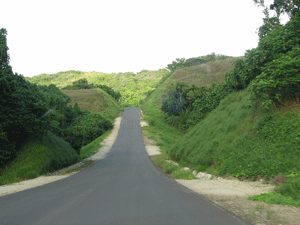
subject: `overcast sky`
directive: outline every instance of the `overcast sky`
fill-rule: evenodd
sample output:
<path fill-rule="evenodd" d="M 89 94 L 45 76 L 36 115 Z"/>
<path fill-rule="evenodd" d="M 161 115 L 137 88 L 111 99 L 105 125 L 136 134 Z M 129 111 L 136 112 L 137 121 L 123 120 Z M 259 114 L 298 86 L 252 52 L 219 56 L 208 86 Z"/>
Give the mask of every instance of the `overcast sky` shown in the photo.
<path fill-rule="evenodd" d="M 213 53 L 234 56 L 243 56 L 246 50 L 257 47 L 258 39 L 257 28 L 262 25 L 262 8 L 255 7 L 252 0 L 133 0 L 61 0 L 44 1 L 40 0 L 1 0 L 0 28 L 6 28 L 8 33 L 7 40 L 10 57 L 10 63 L 14 72 L 28 76 L 38 75 L 42 73 L 55 73 L 61 71 L 73 70 L 107 72 L 138 72 L 144 69 L 149 70 L 156 70 L 164 68 L 176 58 L 188 58 L 201 56 Z"/>

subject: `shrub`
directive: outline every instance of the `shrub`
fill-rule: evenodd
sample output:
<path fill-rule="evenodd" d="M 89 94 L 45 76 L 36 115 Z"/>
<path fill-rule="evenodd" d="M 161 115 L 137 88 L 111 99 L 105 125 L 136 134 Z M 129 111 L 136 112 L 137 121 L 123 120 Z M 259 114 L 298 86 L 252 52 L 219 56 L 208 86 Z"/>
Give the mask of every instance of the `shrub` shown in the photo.
<path fill-rule="evenodd" d="M 295 200 L 299 200 L 300 202 L 300 171 L 299 171 L 295 174 L 293 173 L 289 175 L 287 175 L 288 179 L 287 182 L 281 185 L 274 190 L 282 195 L 293 197 L 292 198 Z"/>
<path fill-rule="evenodd" d="M 175 87 L 170 89 L 168 93 L 168 98 L 164 99 L 162 102 L 162 111 L 163 111 L 171 115 L 179 115 L 179 111 L 180 112 L 186 109 L 188 103 L 186 99 L 186 95 L 182 90 L 179 85 L 179 83 L 177 83 Z"/>
<path fill-rule="evenodd" d="M 85 145 L 91 142 L 95 139 L 100 136 L 106 131 L 112 128 L 113 127 L 112 123 L 105 118 L 103 117 L 99 114 L 86 114 L 84 115 L 76 118 L 76 119 L 72 125 L 65 130 L 65 138 L 78 153 L 80 153 L 80 148 Z"/>
<path fill-rule="evenodd" d="M 176 127 L 182 131 L 186 130 L 190 127 L 196 125 L 206 114 L 210 112 L 218 106 L 221 100 L 229 94 L 232 90 L 229 85 L 225 83 L 221 83 L 217 85 L 213 83 L 210 87 L 196 87 L 195 85 L 189 86 L 183 82 L 179 82 L 173 87 L 169 88 L 168 98 L 164 99 L 162 105 L 162 111 L 166 112 L 165 121 L 171 125 Z"/>
<path fill-rule="evenodd" d="M 282 54 L 278 59 L 275 59 L 264 67 L 261 74 L 255 78 L 249 87 L 249 90 L 252 91 L 254 99 L 261 99 L 264 103 L 266 107 L 269 107 L 271 102 L 278 104 L 282 103 L 282 101 L 289 99 L 294 99 L 299 96 L 300 88 L 300 47 L 296 47 L 286 54 Z"/>

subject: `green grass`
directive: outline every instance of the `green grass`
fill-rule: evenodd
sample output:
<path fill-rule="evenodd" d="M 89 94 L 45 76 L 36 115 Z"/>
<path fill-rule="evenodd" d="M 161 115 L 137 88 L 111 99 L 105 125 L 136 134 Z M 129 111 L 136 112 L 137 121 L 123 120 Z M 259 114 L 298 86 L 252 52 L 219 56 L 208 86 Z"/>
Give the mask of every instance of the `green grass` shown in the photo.
<path fill-rule="evenodd" d="M 158 91 L 153 92 L 150 98 L 148 98 L 144 105 L 140 108 L 144 111 L 145 117 L 144 115 L 143 120 L 147 121 L 149 125 L 150 126 L 144 127 L 142 129 L 147 131 L 147 135 L 152 139 L 156 141 L 156 144 L 160 146 L 162 151 L 165 151 L 171 147 L 174 143 L 182 134 L 180 131 L 166 123 L 165 122 L 163 113 L 160 108 L 161 106 L 160 100 L 162 95 L 161 89 L 156 90 Z"/>
<path fill-rule="evenodd" d="M 83 89 L 79 90 L 63 90 L 61 91 L 71 97 L 71 102 L 68 104 L 74 105 L 75 102 L 77 102 L 79 106 L 82 111 L 87 110 L 88 110 L 92 113 L 100 113 L 101 115 L 106 117 L 112 120 L 119 116 L 119 115 L 122 110 L 122 108 L 116 100 L 111 96 L 101 89 Z"/>
<path fill-rule="evenodd" d="M 272 113 L 267 114 L 258 108 L 251 105 L 250 94 L 247 90 L 232 93 L 221 101 L 220 105 L 210 113 L 199 123 L 194 127 L 189 129 L 185 134 L 172 127 L 165 123 L 163 114 L 160 109 L 161 103 L 161 99 L 165 92 L 166 85 L 163 85 L 155 90 L 148 98 L 142 107 L 146 115 L 144 118 L 151 126 L 142 128 L 148 131 L 148 136 L 156 141 L 161 146 L 164 154 L 168 157 L 179 163 L 181 167 L 187 166 L 198 171 L 204 171 L 218 175 L 228 175 L 238 177 L 254 178 L 260 175 L 266 178 L 277 176 L 282 173 L 287 176 L 294 171 L 300 171 L 300 120 L 298 110 L 276 110 Z M 282 186 L 282 193 L 278 192 L 272 198 L 280 196 L 281 202 L 286 201 L 287 204 L 292 204 L 290 198 L 300 191 L 299 183 L 294 183 L 293 185 Z M 167 173 L 177 171 L 173 165 L 166 165 L 162 164 L 161 167 L 165 169 Z M 293 201 L 298 201 L 300 197 L 296 197 Z M 262 200 L 267 199 L 265 195 Z"/>
<path fill-rule="evenodd" d="M 42 140 L 30 139 L 22 145 L 20 150 L 16 158 L 2 169 L 0 169 L 0 185 L 4 185 L 22 181 L 35 178 L 47 173 L 52 172 L 76 163 L 97 153 L 98 149 L 102 147 L 100 143 L 112 132 L 109 130 L 92 142 L 81 148 L 80 157 L 76 152 L 69 144 L 62 139 L 49 132 L 47 136 Z M 63 171 L 60 175 L 77 171 L 89 166 L 93 164 L 92 161 L 86 161 L 79 167 Z"/>
<path fill-rule="evenodd" d="M 179 81 L 187 83 L 189 85 L 193 85 L 193 84 L 199 87 L 204 86 L 211 85 L 213 82 L 217 84 L 225 81 L 225 79 L 224 74 L 229 70 L 234 68 L 234 61 L 242 57 L 233 57 L 221 60 L 213 61 L 200 65 L 182 68 L 175 71 L 172 75 L 170 80 L 173 84 Z"/>
<path fill-rule="evenodd" d="M 41 175 L 73 164 L 79 161 L 80 158 L 74 149 L 66 142 L 62 139 L 49 132 L 46 137 L 42 140 L 30 139 L 22 145 L 17 157 L 10 163 L 0 170 L 0 185 L 8 184 L 18 182 L 29 179 L 35 178 Z"/>
<path fill-rule="evenodd" d="M 98 151 L 102 146 L 101 147 L 101 143 L 111 132 L 111 130 L 107 131 L 102 135 L 90 143 L 82 147 L 80 151 L 80 157 L 83 159 L 87 158 L 97 153 Z"/>
<path fill-rule="evenodd" d="M 288 205 L 299 207 L 300 205 L 300 198 L 299 200 L 295 200 L 290 196 L 281 195 L 280 193 L 274 192 L 272 193 L 264 193 L 262 194 L 249 197 L 247 198 L 250 200 L 256 201 L 265 202 L 269 204 Z"/>
<path fill-rule="evenodd" d="M 169 158 L 164 154 L 160 155 L 158 155 L 151 157 L 153 161 L 163 172 L 167 174 L 171 177 L 175 179 L 185 179 L 187 180 L 196 179 L 196 178 L 192 172 L 188 171 L 182 170 L 182 166 L 176 165 L 170 162 L 165 161 Z"/>
<path fill-rule="evenodd" d="M 219 175 L 229 174 L 232 176 L 240 177 L 244 176 L 248 178 L 261 175 L 267 178 L 276 176 L 282 173 L 287 175 L 294 169 L 299 170 L 300 152 L 300 119 L 298 115 L 292 112 L 283 114 L 276 112 L 273 114 L 264 114 L 254 107 L 250 107 L 249 94 L 247 90 L 235 92 L 221 101 L 220 105 L 214 110 L 204 119 L 194 127 L 188 130 L 189 131 L 170 148 L 167 152 L 171 157 L 183 165 L 193 167 L 199 171 L 204 171 L 211 167 L 215 168 Z"/>
<path fill-rule="evenodd" d="M 300 205 L 300 171 L 296 171 L 295 173 L 294 170 L 291 174 L 287 175 L 288 179 L 285 183 L 281 184 L 276 187 L 274 192 L 270 193 L 264 193 L 260 195 L 258 195 L 252 196 L 248 198 L 249 200 L 265 202 L 269 204 L 291 205 L 294 206 L 299 207 Z"/>
<path fill-rule="evenodd" d="M 247 107 L 250 102 L 248 100 L 248 92 L 244 91 L 245 92 L 237 92 L 230 95 L 221 102 L 219 106 L 214 110 L 204 119 L 194 127 L 190 129 L 178 140 L 174 146 L 167 151 L 170 156 L 181 163 L 182 165 L 194 167 L 198 171 L 204 171 L 211 166 L 217 166 L 220 162 L 220 158 L 224 152 L 224 148 L 232 143 L 234 140 L 245 132 L 251 124 L 253 118 Z"/>

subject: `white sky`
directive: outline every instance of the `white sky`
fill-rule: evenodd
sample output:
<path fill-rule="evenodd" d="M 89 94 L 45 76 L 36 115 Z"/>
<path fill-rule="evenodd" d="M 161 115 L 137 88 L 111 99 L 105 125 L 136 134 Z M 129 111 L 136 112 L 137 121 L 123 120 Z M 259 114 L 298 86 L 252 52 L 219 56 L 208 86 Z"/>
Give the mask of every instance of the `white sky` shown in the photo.
<path fill-rule="evenodd" d="M 10 63 L 14 71 L 25 76 L 32 76 L 44 73 L 55 73 L 61 71 L 73 70 L 107 72 L 138 72 L 144 69 L 153 70 L 164 68 L 176 58 L 186 58 L 196 57 L 213 53 L 234 56 L 243 56 L 246 50 L 257 47 L 258 37 L 256 30 L 262 23 L 262 8 L 255 7 L 252 0 L 118 0 L 53 0 L 49 1 L 35 0 L 1 0 L 0 28 L 6 28 L 8 33 L 7 40 L 10 57 Z"/>

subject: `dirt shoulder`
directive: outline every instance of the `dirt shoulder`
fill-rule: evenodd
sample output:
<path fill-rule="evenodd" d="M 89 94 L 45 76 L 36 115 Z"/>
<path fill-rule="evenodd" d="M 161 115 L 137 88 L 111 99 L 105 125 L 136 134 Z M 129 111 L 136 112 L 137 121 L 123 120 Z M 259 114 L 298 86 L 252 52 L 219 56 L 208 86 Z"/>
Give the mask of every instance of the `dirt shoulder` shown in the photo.
<path fill-rule="evenodd" d="M 275 186 L 270 184 L 267 184 L 262 181 L 242 181 L 232 178 L 213 178 L 210 174 L 200 173 L 196 174 L 194 173 L 198 179 L 196 180 L 180 180 L 176 179 L 177 182 L 210 200 L 215 203 L 240 217 L 248 221 L 252 224 L 263 225 L 263 224 L 270 225 L 287 224 L 296 225 L 300 225 L 300 207 L 285 206 L 266 204 L 266 203 L 247 200 L 249 196 L 257 195 L 268 192 L 273 190 Z M 154 141 L 149 139 L 145 134 L 145 131 L 142 131 L 145 146 L 149 156 L 160 154 L 159 146 L 155 146 Z M 141 126 L 147 126 L 147 122 L 141 121 Z"/>
<path fill-rule="evenodd" d="M 82 161 L 73 165 L 52 173 L 51 176 L 41 176 L 37 178 L 20 182 L 7 185 L 0 186 L 0 196 L 6 195 L 17 192 L 36 187 L 62 179 L 63 179 L 74 174 L 78 172 L 74 172 L 63 175 L 58 174 L 62 173 L 67 170 L 73 169 L 82 165 Z M 118 134 L 121 122 L 122 117 L 119 117 L 115 119 L 114 127 L 110 135 L 101 143 L 102 147 L 100 148 L 96 154 L 84 160 L 84 161 L 89 160 L 97 161 L 104 158 L 111 148 Z"/>

